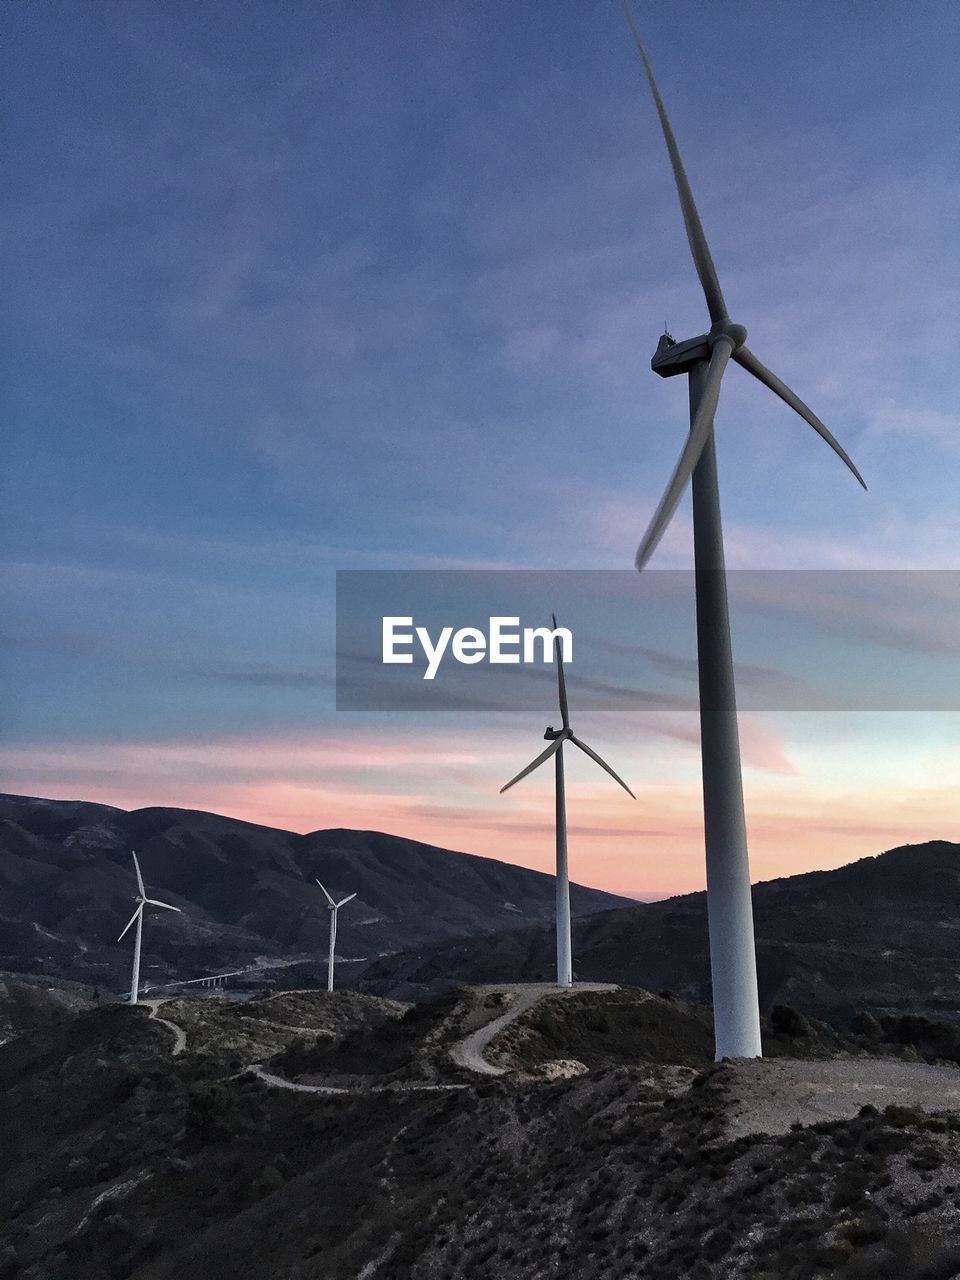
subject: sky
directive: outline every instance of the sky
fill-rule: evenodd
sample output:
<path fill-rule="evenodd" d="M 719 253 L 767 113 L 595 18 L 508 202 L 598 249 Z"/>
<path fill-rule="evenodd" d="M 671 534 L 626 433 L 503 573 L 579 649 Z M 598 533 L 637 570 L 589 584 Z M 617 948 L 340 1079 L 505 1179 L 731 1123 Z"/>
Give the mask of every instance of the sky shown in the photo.
<path fill-rule="evenodd" d="M 0 194 L 5 269 L 0 664 L 4 695 L 0 787 L 21 794 L 208 809 L 287 828 L 368 827 L 549 870 L 553 857 L 551 777 L 540 773 L 501 798 L 498 787 L 533 755 L 553 709 L 449 711 L 338 711 L 335 694 L 335 577 L 337 570 L 627 570 L 684 440 L 686 386 L 653 375 L 648 361 L 665 326 L 680 339 L 707 327 L 655 111 L 616 0 L 261 0 L 149 3 L 10 0 L 2 8 L 7 179 Z M 960 10 L 954 2 L 680 0 L 633 6 L 676 133 L 732 317 L 748 326 L 750 348 L 816 409 L 867 478 L 866 494 L 802 420 L 736 367 L 727 374 L 715 423 L 728 565 L 737 570 L 902 571 L 890 597 L 850 595 L 847 624 L 885 627 L 880 646 L 912 664 L 957 651 L 955 578 L 925 572 L 959 570 L 956 226 L 960 192 L 957 62 Z M 742 711 L 744 783 L 754 879 L 837 865 L 907 842 L 955 837 L 960 715 L 920 696 L 858 710 L 824 700 Z M 634 786 L 636 804 L 580 761 L 569 765 L 570 855 L 574 879 L 643 898 L 699 889 L 704 881 L 696 714 L 638 707 L 584 704 L 584 734 Z M 654 571 L 693 564 L 689 496 L 652 561 Z M 747 656 L 778 669 L 781 631 Z M 636 645 L 654 650 L 637 609 Z"/>

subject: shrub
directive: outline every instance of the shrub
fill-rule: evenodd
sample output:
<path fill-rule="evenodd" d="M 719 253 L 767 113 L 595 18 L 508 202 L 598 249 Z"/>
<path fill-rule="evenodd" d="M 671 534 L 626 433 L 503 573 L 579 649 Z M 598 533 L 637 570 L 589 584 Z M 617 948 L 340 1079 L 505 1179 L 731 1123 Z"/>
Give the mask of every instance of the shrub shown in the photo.
<path fill-rule="evenodd" d="M 865 1011 L 860 1011 L 854 1015 L 849 1024 L 850 1031 L 854 1034 L 872 1040 L 880 1040 L 882 1033 L 882 1028 L 876 1017 Z"/>
<path fill-rule="evenodd" d="M 884 1118 L 888 1123 L 896 1128 L 901 1128 L 911 1125 L 919 1125 L 925 1117 L 915 1108 L 898 1105 L 888 1105 L 883 1112 Z"/>
<path fill-rule="evenodd" d="M 798 1011 L 790 1006 L 782 1005 L 777 1005 L 772 1008 L 770 1016 L 771 1024 L 775 1034 L 791 1038 L 798 1038 L 811 1034 L 811 1026 L 805 1017 Z"/>
<path fill-rule="evenodd" d="M 932 1020 L 924 1016 L 907 1014 L 899 1017 L 886 1017 L 881 1020 L 882 1033 L 885 1040 L 915 1050 L 919 1056 L 928 1060 L 941 1059 L 953 1062 L 960 1062 L 960 1023 L 943 1020 Z"/>

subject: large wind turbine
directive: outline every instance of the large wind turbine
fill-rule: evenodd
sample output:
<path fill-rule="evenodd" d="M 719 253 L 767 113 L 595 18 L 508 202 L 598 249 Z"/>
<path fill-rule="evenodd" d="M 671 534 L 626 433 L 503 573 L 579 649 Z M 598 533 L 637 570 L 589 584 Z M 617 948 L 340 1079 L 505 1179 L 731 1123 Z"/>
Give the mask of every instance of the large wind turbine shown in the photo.
<path fill-rule="evenodd" d="M 554 645 L 557 668 L 559 701 L 562 723 L 560 730 L 548 725 L 543 737 L 550 741 L 550 746 L 500 790 L 502 794 L 549 759 L 552 754 L 555 758 L 556 796 L 556 923 L 557 985 L 562 987 L 572 986 L 571 926 L 567 847 L 565 794 L 562 745 L 569 740 L 603 768 L 631 797 L 636 798 L 628 786 L 601 757 L 573 734 L 570 723 L 560 641 L 555 634 Z M 553 630 L 557 630 L 556 617 L 552 616 Z"/>
<path fill-rule="evenodd" d="M 330 993 L 334 990 L 334 961 L 337 926 L 337 914 L 340 908 L 357 896 L 356 892 L 351 894 L 337 903 L 317 878 L 316 882 L 322 890 L 327 900 L 328 908 L 331 913 L 330 920 L 328 961 L 328 979 L 327 988 Z"/>
<path fill-rule="evenodd" d="M 746 328 L 731 322 L 673 132 L 649 62 L 627 4 L 621 1 L 650 85 L 674 175 L 690 249 L 712 322 L 709 333 L 677 343 L 665 333 L 652 360 L 652 369 L 664 378 L 687 373 L 689 382 L 690 433 L 668 485 L 636 555 L 636 568 L 642 569 L 656 547 L 692 476 L 698 653 L 708 905 L 716 1057 L 760 1057 L 761 1047 L 753 922 L 728 609 L 713 430 L 722 376 L 731 358 L 782 399 L 829 444 L 865 489 L 864 480 L 843 448 L 811 409 L 746 347 Z"/>
<path fill-rule="evenodd" d="M 136 927 L 130 996 L 130 1003 L 135 1005 L 138 1001 L 143 915 L 145 907 L 149 905 L 180 912 L 180 908 L 146 897 L 144 884 L 135 852 L 131 851 L 138 885 L 138 904 L 134 914 L 118 938 L 119 943 L 135 922 Z"/>

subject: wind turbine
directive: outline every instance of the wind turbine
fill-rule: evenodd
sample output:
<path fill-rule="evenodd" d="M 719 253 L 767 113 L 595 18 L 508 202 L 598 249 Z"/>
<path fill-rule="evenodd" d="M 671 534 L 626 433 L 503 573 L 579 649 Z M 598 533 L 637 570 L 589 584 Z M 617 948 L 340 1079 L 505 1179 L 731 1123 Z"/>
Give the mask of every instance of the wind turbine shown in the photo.
<path fill-rule="evenodd" d="M 753 921 L 728 608 L 713 429 L 722 376 L 731 358 L 782 399 L 829 444 L 865 489 L 864 480 L 843 448 L 811 409 L 746 347 L 746 328 L 731 322 L 676 142 L 652 70 L 626 0 L 621 0 L 654 100 L 672 168 L 688 240 L 711 320 L 709 333 L 679 342 L 662 335 L 651 368 L 663 378 L 687 373 L 689 384 L 690 434 L 661 501 L 637 551 L 636 568 L 643 570 L 674 512 L 688 481 L 692 476 L 698 656 L 708 907 L 716 1057 L 759 1057 L 761 1048 Z"/>
<path fill-rule="evenodd" d="M 557 666 L 559 703 L 562 723 L 560 730 L 548 725 L 543 737 L 550 741 L 550 746 L 500 790 L 501 795 L 553 756 L 555 760 L 556 797 L 556 923 L 557 985 L 562 987 L 572 986 L 571 926 L 567 847 L 563 744 L 570 741 L 603 768 L 632 798 L 636 798 L 628 786 L 600 756 L 574 734 L 571 728 L 559 636 L 554 635 L 554 647 Z M 552 615 L 553 630 L 557 630 L 556 618 Z"/>
<path fill-rule="evenodd" d="M 330 993 L 334 990 L 334 960 L 337 925 L 337 914 L 340 908 L 356 897 L 356 893 L 351 894 L 337 903 L 317 878 L 316 882 L 322 890 L 327 900 L 328 908 L 331 913 L 330 922 L 328 961 L 328 979 L 327 988 Z"/>
<path fill-rule="evenodd" d="M 146 897 L 144 884 L 135 852 L 131 851 L 138 885 L 138 904 L 134 914 L 118 938 L 119 943 L 135 922 L 136 927 L 130 997 L 130 1004 L 138 1003 L 139 981 L 143 916 L 145 906 L 150 905 L 174 911 L 181 912 L 180 908 Z"/>

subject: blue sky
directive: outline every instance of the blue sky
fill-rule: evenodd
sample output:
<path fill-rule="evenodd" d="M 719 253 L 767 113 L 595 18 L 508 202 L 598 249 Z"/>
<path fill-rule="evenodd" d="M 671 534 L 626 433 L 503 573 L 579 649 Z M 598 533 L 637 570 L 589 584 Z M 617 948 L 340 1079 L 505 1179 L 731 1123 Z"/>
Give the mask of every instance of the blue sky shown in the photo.
<path fill-rule="evenodd" d="M 8 444 L 3 513 L 7 788 L 136 804 L 189 802 L 298 826 L 375 825 L 543 865 L 550 861 L 533 799 L 527 843 L 506 843 L 484 801 L 498 761 L 461 784 L 431 770 L 341 775 L 335 765 L 373 730 L 367 719 L 332 710 L 333 581 L 336 568 L 467 567 L 626 568 L 683 442 L 685 387 L 653 376 L 648 361 L 665 323 L 678 339 L 703 332 L 705 317 L 653 108 L 623 17 L 615 0 L 442 2 L 38 3 L 15 0 L 3 7 L 9 178 L 0 197 L 7 263 L 3 333 Z M 852 454 L 870 486 L 866 495 L 802 421 L 736 368 L 726 376 L 716 425 L 729 562 L 742 568 L 959 568 L 956 225 L 960 191 L 956 67 L 960 12 L 953 2 L 749 3 L 634 5 L 684 157 L 732 316 L 748 326 L 750 347 L 812 405 Z M 853 732 L 861 760 L 943 759 L 957 723 L 923 714 L 908 732 L 883 717 L 764 724 L 813 796 L 820 785 L 811 770 Z M 390 720 L 389 733 L 434 755 L 451 726 L 412 715 Z M 653 835 L 612 887 L 662 888 Z M 659 568 L 691 563 L 688 502 L 656 555 Z M 524 726 L 491 718 L 482 724 L 492 753 L 524 752 Z M 649 767 L 631 722 L 610 726 L 639 774 Z M 795 848 L 796 869 L 841 858 L 838 845 Z M 339 743 L 310 786 L 306 743 Z M 227 764 L 224 743 L 270 762 L 259 773 Z M 910 824 L 866 834 L 854 851 L 877 852 Z M 675 774 L 695 794 L 694 748 Z"/>

